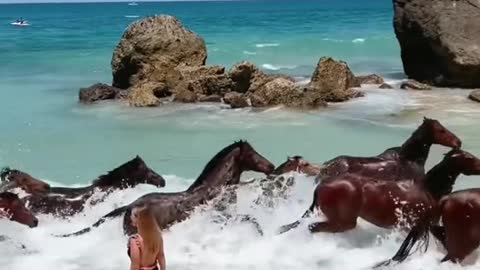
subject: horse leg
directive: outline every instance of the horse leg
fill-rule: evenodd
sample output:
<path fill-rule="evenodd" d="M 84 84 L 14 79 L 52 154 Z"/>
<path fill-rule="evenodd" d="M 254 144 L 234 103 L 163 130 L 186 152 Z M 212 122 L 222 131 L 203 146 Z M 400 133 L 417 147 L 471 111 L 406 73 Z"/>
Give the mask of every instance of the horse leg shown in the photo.
<path fill-rule="evenodd" d="M 282 234 L 290 230 L 299 226 L 301 222 L 299 221 L 301 220 L 298 220 L 294 222 L 286 225 L 281 226 L 279 230 L 279 234 Z M 313 214 L 316 202 L 315 196 L 314 195 L 313 201 L 311 205 L 307 210 L 301 217 L 302 219 L 305 218 L 309 217 L 312 213 Z"/>
<path fill-rule="evenodd" d="M 313 233 L 320 232 L 327 232 L 334 233 L 347 231 L 356 227 L 357 223 L 357 218 L 359 217 L 362 203 L 362 197 L 360 192 L 351 185 L 338 185 L 318 190 L 318 205 L 319 207 L 327 218 L 327 221 L 314 223 L 309 226 L 309 230 Z"/>

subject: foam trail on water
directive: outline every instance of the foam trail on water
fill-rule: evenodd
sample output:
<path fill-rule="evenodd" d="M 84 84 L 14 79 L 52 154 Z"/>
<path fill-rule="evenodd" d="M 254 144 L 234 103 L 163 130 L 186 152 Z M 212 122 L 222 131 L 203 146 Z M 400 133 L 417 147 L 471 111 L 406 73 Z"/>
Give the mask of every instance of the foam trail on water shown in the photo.
<path fill-rule="evenodd" d="M 277 71 L 277 70 L 286 69 L 294 69 L 298 66 L 292 65 L 275 65 L 266 63 L 261 66 L 265 69 Z"/>
<path fill-rule="evenodd" d="M 278 227 L 297 219 L 311 203 L 311 193 L 314 187 L 313 179 L 295 174 L 296 184 L 286 198 L 269 199 L 273 206 L 258 205 L 253 202 L 260 197 L 261 189 L 256 186 L 244 186 L 238 192 L 238 203 L 227 208 L 229 214 L 247 214 L 256 218 L 264 231 L 264 237 L 258 234 L 251 223 L 231 220 L 226 222 L 221 214 L 210 205 L 198 208 L 189 219 L 164 232 L 165 250 L 169 269 L 193 269 L 197 270 L 218 269 L 226 270 L 239 269 L 321 269 L 350 270 L 367 269 L 376 263 L 389 257 L 396 251 L 403 239 L 403 234 L 377 228 L 360 220 L 357 230 L 341 234 L 323 234 L 311 235 L 307 230 L 307 224 L 318 217 L 313 217 L 303 222 L 298 228 L 281 235 L 276 234 Z M 128 269 L 129 261 L 126 252 L 126 237 L 122 235 L 122 218 L 112 219 L 89 233 L 78 237 L 66 238 L 54 238 L 51 234 L 71 232 L 89 225 L 113 208 L 129 203 L 146 192 L 159 191 L 155 187 L 140 185 L 133 189 L 117 192 L 108 197 L 106 201 L 94 207 L 89 207 L 82 213 L 69 220 L 59 219 L 43 215 L 39 217 L 41 224 L 38 228 L 33 229 L 0 219 L 1 232 L 10 239 L 0 242 L 0 264 L 5 269 L 25 270 L 30 269 L 71 269 Z M 443 252 L 432 242 L 430 249 L 426 254 L 414 254 L 410 260 L 394 269 L 416 270 L 425 269 L 440 270 L 454 269 L 472 270 L 480 268 L 480 261 L 462 268 L 449 263 L 438 264 Z M 188 185 L 187 180 L 172 176 L 167 176 L 168 188 L 161 191 L 184 190 Z M 22 249 L 21 243 L 27 248 Z"/>
<path fill-rule="evenodd" d="M 278 43 L 260 43 L 255 45 L 257 48 L 272 47 L 277 47 L 281 45 Z"/>

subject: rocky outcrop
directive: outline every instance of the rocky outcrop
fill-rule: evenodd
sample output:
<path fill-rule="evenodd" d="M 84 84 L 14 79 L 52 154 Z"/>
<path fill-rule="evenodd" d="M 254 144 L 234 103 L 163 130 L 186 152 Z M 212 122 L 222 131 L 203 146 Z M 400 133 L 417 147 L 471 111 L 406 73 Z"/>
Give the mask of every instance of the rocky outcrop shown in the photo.
<path fill-rule="evenodd" d="M 371 75 L 357 76 L 356 78 L 357 82 L 361 85 L 362 84 L 382 84 L 384 83 L 384 79 L 380 76 L 376 74 L 369 74 Z"/>
<path fill-rule="evenodd" d="M 404 82 L 403 81 L 400 87 L 401 89 L 410 90 L 430 90 L 432 89 L 430 85 L 424 84 L 414 80 L 408 80 Z"/>
<path fill-rule="evenodd" d="M 471 0 L 454 1 L 450 0 L 394 0 L 394 29 L 401 48 L 401 56 L 405 72 L 410 78 L 433 85 L 451 87 L 473 88 L 480 87 L 480 2 Z"/>
<path fill-rule="evenodd" d="M 104 100 L 113 99 L 117 98 L 117 94 L 118 96 L 122 90 L 102 83 L 98 83 L 86 88 L 81 88 L 79 91 L 79 98 L 80 102 L 85 103 L 92 103 L 98 101 Z"/>
<path fill-rule="evenodd" d="M 225 103 L 230 105 L 232 109 L 238 108 L 242 108 L 250 106 L 245 96 L 240 93 L 234 92 L 230 92 L 226 94 L 225 93 L 224 100 Z"/>
<path fill-rule="evenodd" d="M 231 91 L 232 89 L 232 82 L 227 75 L 223 74 L 224 75 L 212 75 L 200 77 L 180 83 L 175 90 L 176 92 L 179 91 L 188 90 L 193 92 L 199 95 L 218 95 L 222 96 Z"/>
<path fill-rule="evenodd" d="M 478 102 L 480 102 L 480 90 L 475 90 L 471 92 L 468 97 L 470 98 L 468 99 Z"/>
<path fill-rule="evenodd" d="M 356 90 L 351 89 L 360 85 L 346 63 L 342 61 L 336 61 L 329 57 L 321 57 L 312 76 L 311 82 L 308 84 L 309 88 L 315 89 L 316 94 L 328 102 L 340 102 L 348 100 L 359 95 Z"/>
<path fill-rule="evenodd" d="M 173 17 L 169 16 L 154 16 L 137 21 L 130 25 L 123 35 L 113 54 L 112 61 L 113 86 L 120 88 L 125 89 L 135 86 L 143 82 L 165 82 L 170 88 L 169 78 L 174 78 L 173 81 L 180 75 L 176 69 L 178 65 L 189 66 L 199 66 L 204 65 L 207 57 L 206 47 L 203 39 L 183 26 L 180 21 Z"/>

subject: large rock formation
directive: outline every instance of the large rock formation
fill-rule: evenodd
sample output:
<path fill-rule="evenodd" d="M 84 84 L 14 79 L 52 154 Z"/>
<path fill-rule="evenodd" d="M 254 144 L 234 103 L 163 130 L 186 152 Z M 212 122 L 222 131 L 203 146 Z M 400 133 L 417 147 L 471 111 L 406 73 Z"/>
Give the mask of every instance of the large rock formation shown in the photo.
<path fill-rule="evenodd" d="M 471 88 L 480 87 L 480 2 L 473 0 L 394 0 L 394 24 L 395 32 L 401 48 L 401 56 L 405 72 L 409 77 L 432 85 Z"/>
<path fill-rule="evenodd" d="M 206 47 L 203 39 L 183 26 L 180 21 L 173 17 L 169 16 L 153 16 L 137 21 L 130 25 L 123 35 L 113 54 L 112 60 L 113 86 L 124 89 L 126 89 L 138 84 L 143 81 L 153 81 L 164 82 L 169 86 L 168 82 L 170 77 L 177 78 L 179 75 L 175 68 L 180 65 L 189 66 L 197 66 L 204 65 L 207 57 Z"/>
<path fill-rule="evenodd" d="M 326 102 L 341 102 L 352 98 L 358 96 L 357 91 L 353 90 L 354 87 L 360 87 L 360 84 L 346 63 L 342 61 L 336 61 L 329 57 L 321 57 L 312 76 L 311 82 L 308 84 L 309 88 L 314 89 L 318 96 L 321 96 Z"/>

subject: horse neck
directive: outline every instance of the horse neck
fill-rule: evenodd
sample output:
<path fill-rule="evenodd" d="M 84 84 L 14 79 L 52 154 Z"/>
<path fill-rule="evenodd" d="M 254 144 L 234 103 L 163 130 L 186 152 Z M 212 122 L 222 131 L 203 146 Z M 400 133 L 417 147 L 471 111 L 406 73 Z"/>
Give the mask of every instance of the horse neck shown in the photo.
<path fill-rule="evenodd" d="M 460 174 L 459 170 L 452 169 L 452 166 L 445 161 L 442 161 L 428 172 L 424 178 L 422 183 L 423 187 L 434 199 L 438 200 L 442 197 L 448 194 L 452 191 L 454 185 L 457 178 Z"/>
<path fill-rule="evenodd" d="M 413 161 L 423 166 L 425 165 L 432 143 L 427 139 L 427 135 L 422 126 L 420 126 L 411 136 L 400 148 L 400 157 L 408 160 Z"/>
<path fill-rule="evenodd" d="M 215 166 L 208 169 L 208 171 L 203 172 L 195 181 L 186 191 L 191 192 L 198 188 L 202 186 L 218 186 L 229 183 L 235 183 L 239 182 L 240 177 L 242 170 L 238 158 L 239 152 L 233 151 L 216 162 Z"/>

